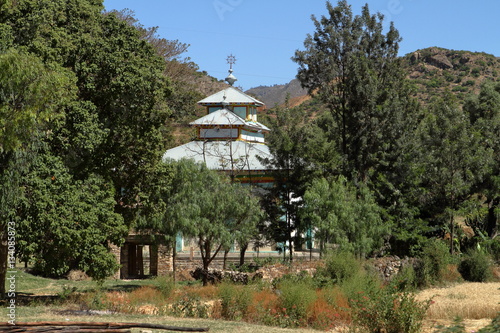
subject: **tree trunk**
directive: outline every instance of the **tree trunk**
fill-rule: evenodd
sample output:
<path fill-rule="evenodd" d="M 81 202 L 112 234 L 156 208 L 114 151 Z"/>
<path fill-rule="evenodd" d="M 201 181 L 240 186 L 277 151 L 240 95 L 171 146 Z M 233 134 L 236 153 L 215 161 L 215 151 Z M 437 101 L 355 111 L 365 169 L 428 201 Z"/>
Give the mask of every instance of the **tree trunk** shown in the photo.
<path fill-rule="evenodd" d="M 176 244 L 174 240 L 173 247 L 173 276 L 174 284 L 176 281 L 176 267 L 177 257 Z"/>
<path fill-rule="evenodd" d="M 248 248 L 248 243 L 242 245 L 240 249 L 240 259 L 239 263 L 240 267 L 244 265 L 245 263 L 245 255 L 246 251 Z"/>
<path fill-rule="evenodd" d="M 450 222 L 450 251 L 451 255 L 454 255 L 454 218 L 453 213 L 451 213 Z"/>
<path fill-rule="evenodd" d="M 224 249 L 223 265 L 223 270 L 226 270 L 227 266 L 227 260 L 228 254 L 230 250 L 228 249 L 226 249 L 225 251 Z"/>

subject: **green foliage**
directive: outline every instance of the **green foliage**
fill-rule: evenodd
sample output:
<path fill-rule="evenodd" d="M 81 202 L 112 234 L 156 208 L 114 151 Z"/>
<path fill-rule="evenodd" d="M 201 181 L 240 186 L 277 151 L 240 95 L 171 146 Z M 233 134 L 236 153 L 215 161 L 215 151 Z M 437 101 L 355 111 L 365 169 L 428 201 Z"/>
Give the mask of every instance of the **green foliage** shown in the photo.
<path fill-rule="evenodd" d="M 11 48 L 0 55 L 0 153 L 10 152 L 26 144 L 39 124 L 61 115 L 61 108 L 72 99 L 76 97 L 75 76 L 67 70 L 55 64 L 49 66 L 44 64 L 41 59 L 34 55 Z"/>
<path fill-rule="evenodd" d="M 175 289 L 176 285 L 174 280 L 173 277 L 166 275 L 168 276 L 157 276 L 154 280 L 156 287 L 160 292 L 165 299 L 169 298 L 173 293 Z"/>
<path fill-rule="evenodd" d="M 461 260 L 459 265 L 458 270 L 462 276 L 466 281 L 477 282 L 484 282 L 488 281 L 491 277 L 491 259 L 487 254 L 482 251 L 478 250 L 472 250 L 465 254 Z"/>
<path fill-rule="evenodd" d="M 303 281 L 299 283 L 288 280 L 284 280 L 279 285 L 279 298 L 282 315 L 285 317 L 286 323 L 285 327 L 293 327 L 304 326 L 307 324 L 308 312 L 309 307 L 316 300 L 316 293 L 311 284 Z"/>
<path fill-rule="evenodd" d="M 435 239 L 430 239 L 424 247 L 423 246 L 422 252 L 419 256 L 419 260 L 416 264 L 415 270 L 416 284 L 419 287 L 426 287 L 431 285 L 440 283 L 443 281 L 443 277 L 448 265 L 453 263 L 453 258 L 450 254 L 449 248 L 447 246 L 443 241 Z"/>
<path fill-rule="evenodd" d="M 451 95 L 445 95 L 445 98 L 436 101 L 422 122 L 419 131 L 421 145 L 418 149 L 418 164 L 420 168 L 418 198 L 421 203 L 421 209 L 434 218 L 433 223 L 450 232 L 452 242 L 455 238 L 455 217 L 461 206 L 469 200 L 475 185 L 479 182 L 487 171 L 493 153 L 489 148 L 482 145 L 480 136 L 471 128 L 471 124 L 467 116 L 455 103 Z M 452 254 L 455 249 L 451 247 Z"/>
<path fill-rule="evenodd" d="M 304 43 L 305 50 L 297 50 L 293 59 L 299 66 L 297 78 L 311 95 L 316 94 L 322 102 L 326 104 L 330 112 L 321 124 L 320 130 L 337 151 L 334 156 L 340 156 L 341 165 L 333 166 L 349 179 L 356 178 L 363 183 L 390 165 L 389 160 L 393 160 L 400 154 L 415 115 L 406 117 L 407 112 L 415 112 L 415 104 L 406 97 L 410 95 L 401 64 L 397 58 L 398 46 L 401 38 L 392 23 L 384 34 L 383 16 L 379 14 L 371 14 L 367 5 L 363 6 L 361 15 L 354 16 L 348 1 L 339 1 L 336 7 L 327 2 L 328 15 L 313 19 L 316 29 L 313 35 L 308 35 Z M 318 163 L 325 162 L 318 159 Z"/>
<path fill-rule="evenodd" d="M 330 182 L 325 179 L 315 179 L 310 187 L 304 195 L 304 205 L 302 210 L 303 218 L 309 226 L 315 229 L 315 236 L 321 243 L 321 251 L 326 244 L 337 244 L 341 250 L 354 253 L 359 257 L 364 257 L 380 247 L 384 238 L 389 232 L 389 226 L 381 220 L 382 209 L 377 205 L 371 192 L 367 187 L 362 185 L 356 188 L 343 177 Z"/>
<path fill-rule="evenodd" d="M 172 305 L 171 312 L 174 316 L 192 318 L 208 318 L 208 306 L 197 296 L 192 296 L 185 294 L 177 299 Z"/>
<path fill-rule="evenodd" d="M 229 320 L 240 320 L 245 317 L 249 306 L 252 300 L 249 287 L 241 286 L 237 285 L 227 282 L 225 282 L 219 285 L 219 296 L 221 304 L 221 314 L 222 318 Z"/>
<path fill-rule="evenodd" d="M 112 186 L 95 174 L 84 180 L 74 179 L 58 158 L 45 154 L 36 159 L 23 182 L 24 192 L 21 220 L 18 225 L 18 231 L 22 236 L 19 241 L 19 249 L 25 259 L 34 260 L 34 269 L 45 276 L 62 277 L 71 269 L 81 269 L 96 280 L 101 280 L 115 272 L 118 268 L 115 257 L 108 250 L 108 240 L 119 245 L 127 230 L 120 215 L 113 212 L 114 202 Z"/>
<path fill-rule="evenodd" d="M 339 284 L 351 279 L 362 271 L 362 267 L 360 262 L 352 253 L 345 251 L 332 251 L 326 255 L 325 260 L 324 258 L 325 264 L 324 268 L 319 268 L 316 275 L 317 277 L 322 276 L 329 278 L 334 283 Z"/>
<path fill-rule="evenodd" d="M 489 171 L 484 177 L 484 179 L 479 185 L 479 192 L 486 198 L 485 203 L 488 208 L 487 215 L 479 229 L 483 233 L 489 237 L 493 237 L 496 233 L 499 218 L 500 194 L 500 151 L 498 148 L 500 144 L 500 84 L 488 82 L 482 85 L 480 93 L 465 102 L 464 109 L 469 117 L 472 125 L 472 129 L 479 135 L 481 144 L 493 153 L 485 157 L 489 158 L 485 169 Z"/>
<path fill-rule="evenodd" d="M 360 293 L 357 298 L 351 300 L 350 304 L 352 308 L 353 318 L 353 323 L 357 326 L 364 328 L 369 332 L 377 332 L 398 333 L 402 332 L 409 333 L 416 333 L 420 332 L 426 312 L 430 305 L 430 300 L 424 301 L 418 301 L 415 294 L 405 291 L 401 292 L 387 286 L 372 293 Z"/>

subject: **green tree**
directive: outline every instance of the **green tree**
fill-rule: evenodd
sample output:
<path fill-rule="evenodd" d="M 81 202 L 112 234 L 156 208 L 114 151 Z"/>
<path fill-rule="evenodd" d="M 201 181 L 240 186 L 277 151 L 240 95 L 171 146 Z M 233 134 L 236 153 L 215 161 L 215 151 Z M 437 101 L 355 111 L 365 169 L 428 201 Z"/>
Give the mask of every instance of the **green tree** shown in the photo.
<path fill-rule="evenodd" d="M 292 59 L 299 64 L 298 77 L 303 87 L 307 88 L 311 95 L 316 95 L 328 108 L 331 114 L 324 121 L 322 128 L 329 141 L 334 142 L 341 155 L 340 171 L 349 179 L 356 178 L 366 183 L 401 153 L 401 147 L 404 143 L 405 130 L 411 128 L 417 105 L 409 97 L 409 88 L 397 54 L 401 38 L 392 23 L 385 35 L 383 29 L 383 16 L 379 14 L 371 15 L 366 4 L 362 9 L 362 14 L 354 17 L 351 8 L 346 1 L 339 1 L 335 8 L 327 1 L 328 16 L 323 16 L 319 19 L 312 17 L 316 30 L 313 35 L 308 35 L 304 43 L 305 51 L 298 50 Z"/>
<path fill-rule="evenodd" d="M 269 218 L 269 224 L 266 232 L 270 238 L 283 245 L 284 256 L 286 256 L 286 250 L 288 247 L 290 260 L 293 260 L 293 246 L 301 245 L 301 235 L 295 232 L 302 230 L 300 226 L 301 222 L 298 212 L 301 205 L 307 182 L 311 173 L 310 165 L 305 157 L 307 149 L 307 142 L 310 135 L 307 116 L 301 108 L 293 108 L 286 107 L 275 109 L 275 117 L 270 119 L 270 127 L 271 131 L 267 138 L 272 157 L 262 161 L 272 172 L 274 181 L 273 186 L 267 193 L 263 201 L 263 205 Z"/>
<path fill-rule="evenodd" d="M 148 209 L 160 203 L 160 208 L 153 207 L 153 219 L 143 219 L 140 225 L 141 229 L 160 234 L 172 241 L 179 231 L 185 237 L 195 238 L 200 251 L 204 270 L 208 270 L 210 264 L 220 251 L 233 245 L 235 241 L 242 243 L 250 239 L 254 232 L 256 225 L 262 214 L 258 199 L 251 194 L 250 189 L 237 184 L 232 184 L 229 178 L 209 169 L 203 164 L 197 164 L 190 160 L 185 159 L 175 162 L 170 160 L 162 172 L 171 174 L 171 181 L 167 182 L 163 180 L 155 187 L 158 191 L 149 198 Z M 204 283 L 208 283 L 205 278 Z"/>
<path fill-rule="evenodd" d="M 72 71 L 77 77 L 78 103 L 74 104 L 66 121 L 67 129 L 60 129 L 56 150 L 67 157 L 65 162 L 71 165 L 71 173 L 85 179 L 92 172 L 111 180 L 115 190 L 116 210 L 120 212 L 128 224 L 132 224 L 138 204 L 137 200 L 142 186 L 159 161 L 165 146 L 163 128 L 170 114 L 166 101 L 170 93 L 168 78 L 164 75 L 165 61 L 148 41 L 142 38 L 141 31 L 113 13 L 103 13 L 102 1 L 78 0 L 45 0 L 39 1 L 24 0 L 13 2 L 3 2 L 0 17 L 0 22 L 9 25 L 14 46 L 28 51 L 38 56 L 47 63 L 57 63 Z M 74 149 L 70 143 L 79 140 L 81 145 Z"/>
<path fill-rule="evenodd" d="M 471 197 L 474 192 L 474 186 L 483 176 L 487 168 L 487 163 L 491 154 L 491 150 L 481 145 L 477 133 L 472 131 L 467 115 L 448 98 L 435 102 L 427 114 L 419 131 L 422 144 L 419 151 L 420 159 L 419 163 L 421 180 L 419 197 L 422 204 L 422 213 L 439 224 L 449 226 L 450 238 L 450 248 L 452 255 L 454 251 L 455 217 L 462 204 Z"/>
<path fill-rule="evenodd" d="M 500 84 L 487 83 L 482 86 L 479 94 L 470 98 L 464 105 L 464 109 L 469 115 L 473 130 L 480 135 L 480 140 L 481 146 L 492 151 L 489 171 L 479 185 L 479 191 L 485 196 L 488 211 L 486 218 L 486 224 L 483 229 L 489 237 L 493 237 L 497 234 L 500 215 L 500 117 Z"/>
<path fill-rule="evenodd" d="M 119 244 L 118 234 L 123 235 L 123 223 L 129 226 L 133 225 L 142 196 L 147 196 L 147 182 L 155 170 L 165 146 L 165 125 L 170 115 L 167 100 L 170 94 L 170 81 L 164 74 L 165 60 L 137 27 L 131 25 L 115 14 L 102 12 L 104 8 L 100 0 L 23 0 L 0 2 L 0 50 L 16 49 L 20 58 L 10 62 L 19 66 L 12 69 L 22 74 L 12 76 L 6 69 L 0 73 L 3 92 L 0 143 L 4 146 L 30 146 L 29 152 L 38 162 L 33 167 L 26 162 L 26 170 L 10 170 L 0 176 L 18 175 L 18 180 L 3 183 L 2 194 L 19 188 L 18 184 L 27 184 L 20 195 L 7 195 L 2 198 L 2 207 L 15 207 L 13 219 L 17 218 L 24 230 L 34 223 L 55 228 L 56 234 L 50 236 L 67 260 L 67 267 L 80 267 L 96 278 L 112 273 L 113 266 L 104 239 Z M 44 237 L 35 238 L 23 233 L 20 237 L 26 255 L 32 255 L 38 259 L 40 271 L 49 274 L 61 274 L 67 268 L 47 259 Z M 72 230 L 72 235 L 79 235 L 80 243 L 75 240 L 66 248 L 58 231 L 68 227 L 70 219 L 80 223 L 81 232 L 91 234 L 99 229 L 106 238 L 86 237 Z M 47 167 L 49 160 L 66 183 L 36 181 Z M 62 206 L 49 210 L 46 215 L 39 213 L 40 205 L 49 198 L 56 198 Z M 29 125 L 47 120 L 49 115 L 51 121 L 38 131 Z M 25 198 L 23 204 L 8 202 L 8 198 L 20 198 L 22 193 Z M 97 218 L 108 218 L 100 230 L 94 223 Z M 89 211 L 79 221 L 75 209 Z M 1 165 L 12 166 L 6 152 Z M 117 230 L 106 235 L 108 222 Z M 103 211 L 98 213 L 87 207 L 93 204 Z M 16 152 L 16 160 L 29 160 Z M 57 211 L 64 211 L 67 216 L 57 217 Z M 79 247 L 87 247 L 94 252 L 84 252 Z M 95 260 L 97 270 L 87 264 Z M 109 203 L 109 195 L 113 196 L 114 206 Z M 16 113 L 8 114 L 12 108 Z"/>
<path fill-rule="evenodd" d="M 301 212 L 304 220 L 309 221 L 309 225 L 315 230 L 315 236 L 320 242 L 320 249 L 323 254 L 326 244 L 337 244 L 341 250 L 351 252 L 360 257 L 365 257 L 382 246 L 384 238 L 388 236 L 390 228 L 382 219 L 382 210 L 376 203 L 374 197 L 366 186 L 361 186 L 358 190 L 341 175 L 338 179 L 329 181 L 324 178 L 315 179 L 304 195 L 304 204 Z"/>
<path fill-rule="evenodd" d="M 4 295 L 5 277 L 7 261 L 7 222 L 16 222 L 16 212 L 21 194 L 21 178 L 22 174 L 30 163 L 31 157 L 26 152 L 31 139 L 40 129 L 45 128 L 47 121 L 61 116 L 60 109 L 75 96 L 75 78 L 67 71 L 56 65 L 48 66 L 44 65 L 38 57 L 11 48 L 0 54 L 0 176 L 1 180 L 0 189 L 0 294 Z"/>
<path fill-rule="evenodd" d="M 411 243 L 418 239 L 418 234 L 427 227 L 418 216 L 419 211 L 415 208 L 412 193 L 416 185 L 414 174 L 416 138 L 415 132 L 421 118 L 421 110 L 417 102 L 411 98 L 411 88 L 398 55 L 399 44 L 401 40 L 399 33 L 392 23 L 384 30 L 384 17 L 379 13 L 372 15 L 367 4 L 363 7 L 360 15 L 354 15 L 350 5 L 342 0 L 335 7 L 327 1 L 328 15 L 318 18 L 312 17 L 317 30 L 304 41 L 305 50 L 297 50 L 292 59 L 299 64 L 298 77 L 303 87 L 307 88 L 310 94 L 324 103 L 328 111 L 320 114 L 314 122 L 314 144 L 310 148 L 313 165 L 320 168 L 325 178 L 340 174 L 357 184 L 366 183 L 375 195 L 377 202 L 384 210 L 384 220 L 394 226 L 393 243 L 400 249 L 409 248 Z"/>
<path fill-rule="evenodd" d="M 64 276 L 72 269 L 80 269 L 96 280 L 101 280 L 113 274 L 119 268 L 115 257 L 109 250 L 108 241 L 120 246 L 128 230 L 121 216 L 113 211 L 114 204 L 113 187 L 97 175 L 90 175 L 86 180 L 75 180 L 59 158 L 45 153 L 39 153 L 22 183 L 24 191 L 21 207 L 22 213 L 18 226 L 18 232 L 22 234 L 18 247 L 25 260 L 33 260 L 35 271 L 45 276 L 58 277 Z"/>

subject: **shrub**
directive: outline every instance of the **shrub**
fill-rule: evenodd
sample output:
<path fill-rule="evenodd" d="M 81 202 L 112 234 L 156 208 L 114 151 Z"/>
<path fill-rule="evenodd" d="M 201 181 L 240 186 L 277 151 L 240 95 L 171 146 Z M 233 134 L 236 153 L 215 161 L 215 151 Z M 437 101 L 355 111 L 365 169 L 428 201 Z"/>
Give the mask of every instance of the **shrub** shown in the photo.
<path fill-rule="evenodd" d="M 359 293 L 357 298 L 351 300 L 352 316 L 354 325 L 365 329 L 369 332 L 375 332 L 398 333 L 402 332 L 409 333 L 416 333 L 420 331 L 425 314 L 430 305 L 430 300 L 421 302 L 416 300 L 414 294 L 410 292 L 397 292 L 397 288 L 389 287 L 381 288 L 377 291 L 369 294 L 365 293 Z"/>
<path fill-rule="evenodd" d="M 449 248 L 443 241 L 437 240 L 430 240 L 424 247 L 420 256 L 420 260 L 416 264 L 415 268 L 416 284 L 419 287 L 424 287 L 443 282 L 443 276 L 448 264 L 453 263 L 453 258 L 449 252 Z"/>
<path fill-rule="evenodd" d="M 316 299 L 316 292 L 310 283 L 302 282 L 297 283 L 289 281 L 283 281 L 279 286 L 278 295 L 279 293 L 279 311 L 284 319 L 286 320 L 282 326 L 289 327 L 293 327 L 306 326 L 308 321 L 308 310 L 310 306 Z"/>
<path fill-rule="evenodd" d="M 164 298 L 169 298 L 172 294 L 172 293 L 175 289 L 175 282 L 173 278 L 174 277 L 168 276 L 157 276 L 154 281 L 157 289 L 159 290 Z"/>
<path fill-rule="evenodd" d="M 458 270 L 462 276 L 466 281 L 477 282 L 484 282 L 488 280 L 491 276 L 491 271 L 490 269 L 491 265 L 489 256 L 483 252 L 479 250 L 474 250 L 467 253 L 463 258 L 458 266 Z"/>
<path fill-rule="evenodd" d="M 315 329 L 320 330 L 328 331 L 339 325 L 350 323 L 350 317 L 351 319 L 349 304 L 348 300 L 338 287 L 328 287 L 317 291 L 317 295 L 315 301 L 310 306 L 308 310 L 308 320 L 309 326 Z"/>
<path fill-rule="evenodd" d="M 399 290 L 403 291 L 410 290 L 414 290 L 417 286 L 417 279 L 415 270 L 413 266 L 409 264 L 402 266 L 397 275 L 392 279 L 391 284 L 395 286 Z"/>
<path fill-rule="evenodd" d="M 500 241 L 497 239 L 486 239 L 480 243 L 480 246 L 485 249 L 496 262 L 500 263 Z"/>
<path fill-rule="evenodd" d="M 239 320 L 245 317 L 252 299 L 251 295 L 250 288 L 246 286 L 238 286 L 228 282 L 223 282 L 219 287 L 219 294 L 221 309 L 221 317 L 225 319 L 232 320 Z"/>
<path fill-rule="evenodd" d="M 348 252 L 339 251 L 335 251 L 328 254 L 325 259 L 325 266 L 317 270 L 315 277 L 318 280 L 328 281 L 332 283 L 341 283 L 353 277 L 358 274 L 362 271 L 362 266 L 360 262 L 355 257 L 352 253 Z"/>
<path fill-rule="evenodd" d="M 172 315 L 180 317 L 207 318 L 208 318 L 208 306 L 202 302 L 200 298 L 191 296 L 186 294 L 181 296 L 178 300 L 173 303 L 170 311 L 171 311 Z"/>
<path fill-rule="evenodd" d="M 278 295 L 269 289 L 265 289 L 255 292 L 252 296 L 252 301 L 248 309 L 247 316 L 247 320 L 252 321 L 250 322 L 260 323 L 268 325 L 274 325 L 274 317 L 271 312 L 273 312 L 273 314 L 277 314 L 278 302 Z"/>

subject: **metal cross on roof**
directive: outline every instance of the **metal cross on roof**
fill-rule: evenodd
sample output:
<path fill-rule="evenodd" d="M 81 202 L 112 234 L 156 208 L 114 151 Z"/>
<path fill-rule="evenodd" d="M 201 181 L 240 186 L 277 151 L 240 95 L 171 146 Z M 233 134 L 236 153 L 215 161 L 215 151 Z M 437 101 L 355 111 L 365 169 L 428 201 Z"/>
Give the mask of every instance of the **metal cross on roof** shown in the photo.
<path fill-rule="evenodd" d="M 230 69 L 232 69 L 232 65 L 236 62 L 236 59 L 234 55 L 230 54 L 227 58 L 227 63 L 230 64 Z"/>

